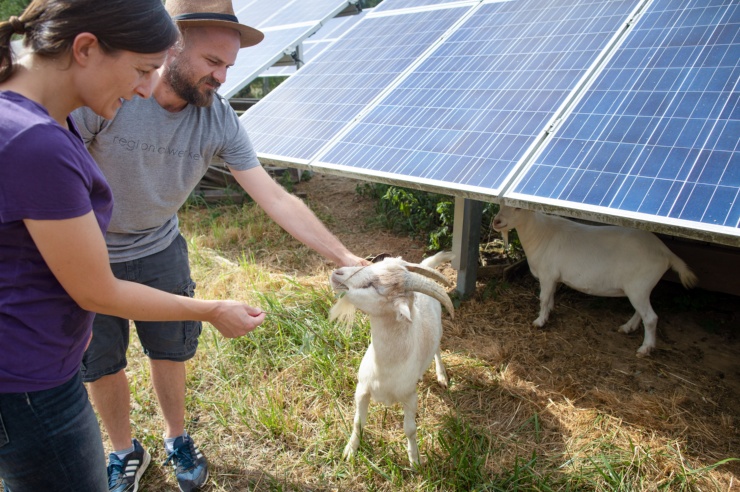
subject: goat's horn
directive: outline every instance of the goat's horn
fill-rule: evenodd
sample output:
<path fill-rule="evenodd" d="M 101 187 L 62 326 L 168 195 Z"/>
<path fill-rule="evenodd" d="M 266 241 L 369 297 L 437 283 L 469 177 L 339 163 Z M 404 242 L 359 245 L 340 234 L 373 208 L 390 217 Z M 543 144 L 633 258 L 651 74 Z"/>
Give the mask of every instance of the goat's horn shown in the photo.
<path fill-rule="evenodd" d="M 450 287 L 455 284 L 440 272 L 435 269 L 423 265 L 417 264 L 406 264 L 405 266 L 408 271 L 419 274 L 432 279 L 440 282 Z"/>
<path fill-rule="evenodd" d="M 405 284 L 405 290 L 417 292 L 428 295 L 442 303 L 450 314 L 451 317 L 454 318 L 454 308 L 451 300 L 444 288 L 432 280 L 418 274 L 409 274 L 406 279 Z"/>

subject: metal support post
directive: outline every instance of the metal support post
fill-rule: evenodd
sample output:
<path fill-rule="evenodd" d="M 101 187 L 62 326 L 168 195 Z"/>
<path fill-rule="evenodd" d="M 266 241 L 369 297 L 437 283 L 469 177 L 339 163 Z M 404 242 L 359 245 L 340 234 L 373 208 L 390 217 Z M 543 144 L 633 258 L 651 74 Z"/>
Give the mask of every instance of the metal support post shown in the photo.
<path fill-rule="evenodd" d="M 457 285 L 456 289 L 461 299 L 469 298 L 474 292 L 478 269 L 479 249 L 482 215 L 484 206 L 483 202 L 468 199 L 456 196 L 453 229 L 453 251 L 456 255 L 452 265 L 457 271 Z"/>

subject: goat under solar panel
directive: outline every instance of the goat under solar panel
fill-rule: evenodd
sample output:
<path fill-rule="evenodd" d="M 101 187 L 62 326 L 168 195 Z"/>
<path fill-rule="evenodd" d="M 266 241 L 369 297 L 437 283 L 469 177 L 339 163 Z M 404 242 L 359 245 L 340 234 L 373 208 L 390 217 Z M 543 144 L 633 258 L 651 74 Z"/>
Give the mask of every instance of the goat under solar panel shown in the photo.
<path fill-rule="evenodd" d="M 740 78 L 740 4 L 735 0 L 657 0 L 651 3 L 605 67 L 541 152 L 504 196 L 532 202 L 726 235 L 740 236 L 740 114 L 738 85 Z"/>
<path fill-rule="evenodd" d="M 304 163 L 312 159 L 321 148 L 352 120 L 452 26 L 470 7 L 445 9 L 390 16 L 375 16 L 368 14 L 363 21 L 293 76 L 289 78 L 241 117 L 257 151 L 261 156 L 278 159 L 284 162 Z"/>
<path fill-rule="evenodd" d="M 483 4 L 420 65 L 323 155 L 317 158 L 313 166 L 340 168 L 350 172 L 358 171 L 404 182 L 421 183 L 495 196 L 538 135 L 543 135 L 548 123 L 636 7 L 638 0 L 619 1 L 607 0 L 524 0 Z"/>

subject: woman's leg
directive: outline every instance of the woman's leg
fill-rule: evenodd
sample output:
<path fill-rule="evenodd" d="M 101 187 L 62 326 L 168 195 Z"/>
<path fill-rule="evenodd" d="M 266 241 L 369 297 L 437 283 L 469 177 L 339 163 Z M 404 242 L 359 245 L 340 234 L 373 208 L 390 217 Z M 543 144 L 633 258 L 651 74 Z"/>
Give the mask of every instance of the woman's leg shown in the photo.
<path fill-rule="evenodd" d="M 9 492 L 32 492 L 44 490 L 64 492 L 104 492 L 108 490 L 105 457 L 98 423 L 87 396 L 87 392 L 78 374 L 69 381 L 53 389 L 26 393 L 0 394 L 0 477 Z"/>

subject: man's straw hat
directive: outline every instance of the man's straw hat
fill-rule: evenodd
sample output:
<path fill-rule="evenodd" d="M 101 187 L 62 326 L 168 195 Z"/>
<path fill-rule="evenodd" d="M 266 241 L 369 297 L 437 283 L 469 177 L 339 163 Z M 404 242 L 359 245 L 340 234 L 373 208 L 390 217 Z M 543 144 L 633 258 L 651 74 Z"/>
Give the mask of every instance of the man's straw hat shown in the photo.
<path fill-rule="evenodd" d="M 246 25 L 240 24 L 234 12 L 231 0 L 166 0 L 166 9 L 181 28 L 206 26 L 230 28 L 239 31 L 241 38 L 240 48 L 252 46 L 257 44 L 265 37 L 262 32 Z"/>

